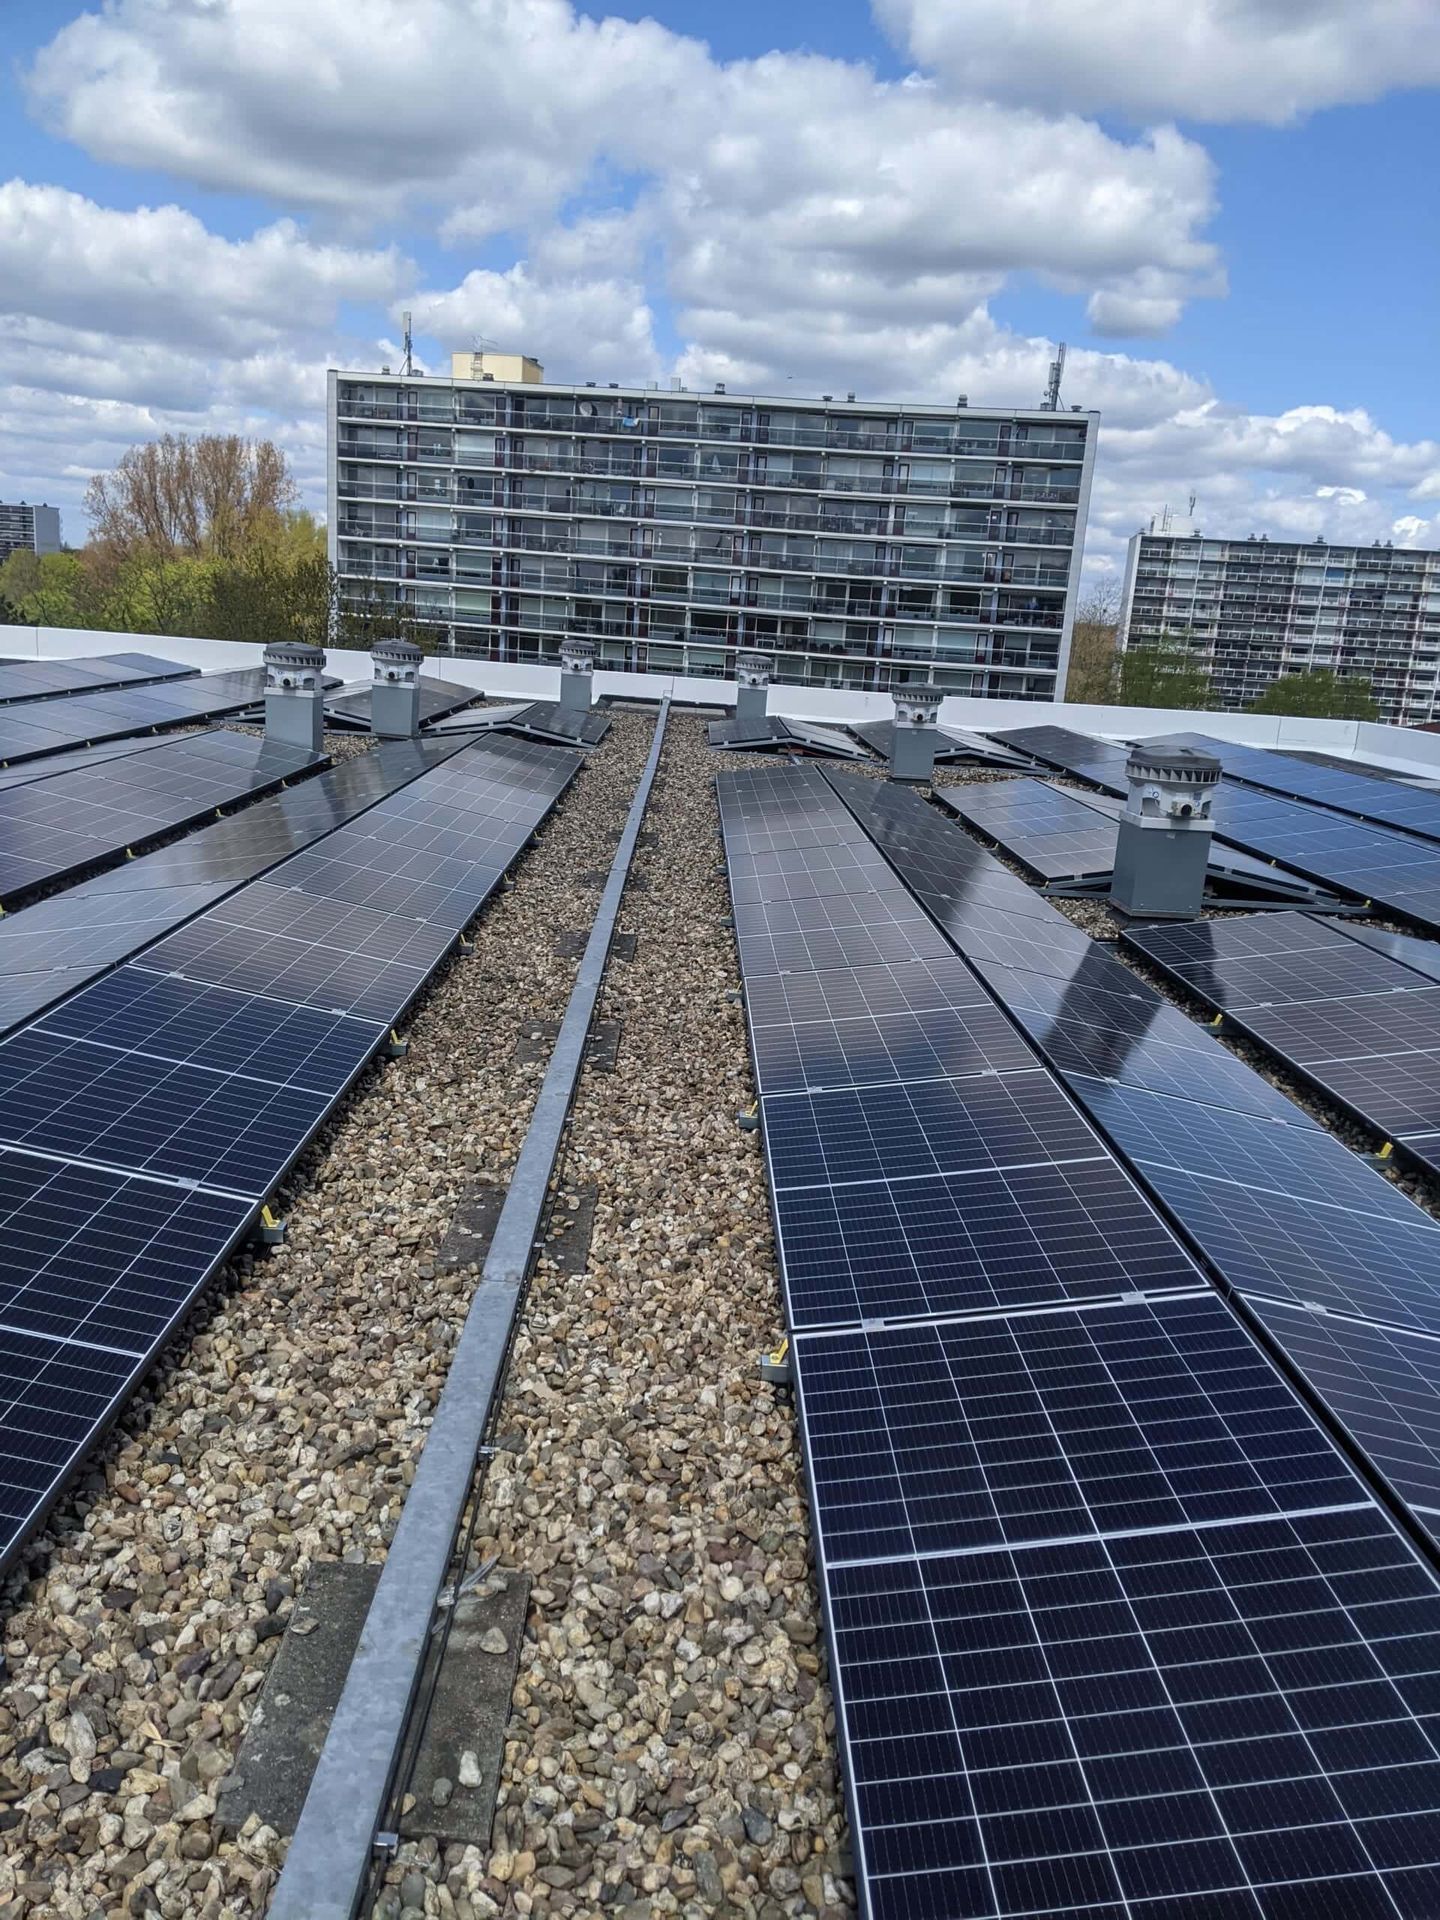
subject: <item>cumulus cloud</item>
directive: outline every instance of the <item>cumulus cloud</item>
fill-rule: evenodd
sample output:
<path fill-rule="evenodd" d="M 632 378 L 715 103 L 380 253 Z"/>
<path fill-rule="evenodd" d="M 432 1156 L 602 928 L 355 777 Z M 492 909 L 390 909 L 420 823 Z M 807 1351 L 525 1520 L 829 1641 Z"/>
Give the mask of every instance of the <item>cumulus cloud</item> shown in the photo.
<path fill-rule="evenodd" d="M 967 95 L 1091 113 L 1117 111 L 1141 120 L 1172 116 L 1215 122 L 1254 121 L 1279 124 L 1324 106 L 1372 101 L 1391 90 L 1440 82 L 1440 25 L 1433 0 L 1186 0 L 1164 7 L 1147 0 L 872 0 L 877 19 L 915 59 Z"/>

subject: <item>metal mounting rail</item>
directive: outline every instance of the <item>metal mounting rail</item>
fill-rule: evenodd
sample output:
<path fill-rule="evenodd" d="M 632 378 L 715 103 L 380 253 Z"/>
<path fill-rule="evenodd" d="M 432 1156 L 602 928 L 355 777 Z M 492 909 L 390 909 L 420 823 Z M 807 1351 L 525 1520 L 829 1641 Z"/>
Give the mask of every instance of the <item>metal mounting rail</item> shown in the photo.
<path fill-rule="evenodd" d="M 648 759 L 629 812 L 494 1235 L 406 1501 L 269 1910 L 270 1920 L 350 1920 L 362 1896 L 423 1667 L 440 1591 L 474 1482 L 481 1443 L 502 1384 L 508 1348 L 564 1126 L 575 1089 L 623 892 L 662 749 L 670 703 L 662 702 Z"/>

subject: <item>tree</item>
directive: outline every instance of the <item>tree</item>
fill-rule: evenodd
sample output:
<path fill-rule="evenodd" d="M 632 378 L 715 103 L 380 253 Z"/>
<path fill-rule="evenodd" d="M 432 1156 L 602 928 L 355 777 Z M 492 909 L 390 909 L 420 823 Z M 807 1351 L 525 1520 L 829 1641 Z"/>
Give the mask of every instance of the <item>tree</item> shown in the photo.
<path fill-rule="evenodd" d="M 1064 698 L 1068 701 L 1103 704 L 1114 698 L 1117 669 L 1118 618 L 1120 602 L 1120 583 L 1111 576 L 1096 580 L 1083 595 L 1075 615 Z"/>
<path fill-rule="evenodd" d="M 1129 647 L 1119 657 L 1116 699 L 1119 705 L 1203 710 L 1210 702 L 1210 676 L 1202 662 L 1182 638 L 1163 636 L 1155 642 Z"/>
<path fill-rule="evenodd" d="M 1369 681 L 1358 677 L 1342 676 L 1330 669 L 1316 669 L 1280 675 L 1251 703 L 1250 712 L 1279 715 L 1379 721 L 1380 713 Z"/>
<path fill-rule="evenodd" d="M 96 475 L 87 486 L 85 502 L 94 540 L 126 558 L 140 550 L 171 558 L 181 555 L 232 558 L 280 536 L 286 514 L 299 497 L 284 454 L 270 440 L 248 441 L 236 435 L 169 435 L 128 449 L 113 473 Z"/>

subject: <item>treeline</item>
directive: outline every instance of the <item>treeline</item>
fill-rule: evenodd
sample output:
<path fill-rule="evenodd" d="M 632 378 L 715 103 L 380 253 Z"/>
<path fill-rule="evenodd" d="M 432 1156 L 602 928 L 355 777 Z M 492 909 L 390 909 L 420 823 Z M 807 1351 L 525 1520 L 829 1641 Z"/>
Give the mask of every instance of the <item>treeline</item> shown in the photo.
<path fill-rule="evenodd" d="M 1076 612 L 1065 698 L 1073 702 L 1202 711 L 1219 707 L 1209 672 L 1182 635 L 1118 650 L 1118 587 L 1105 582 L 1087 595 Z M 1381 717 L 1369 682 L 1326 669 L 1280 675 L 1251 704 L 1247 711 L 1267 714 L 1376 721 Z"/>
<path fill-rule="evenodd" d="M 209 638 L 260 644 L 287 639 L 366 649 L 380 638 L 399 633 L 434 652 L 439 635 L 425 624 L 401 618 L 375 594 L 366 605 L 342 605 L 336 575 L 328 561 L 324 531 L 297 503 L 298 493 L 283 453 L 270 442 L 248 442 L 236 436 L 187 437 L 182 434 L 130 449 L 114 472 L 91 480 L 85 501 L 92 536 L 84 548 L 41 556 L 17 550 L 0 567 L 0 623 Z"/>

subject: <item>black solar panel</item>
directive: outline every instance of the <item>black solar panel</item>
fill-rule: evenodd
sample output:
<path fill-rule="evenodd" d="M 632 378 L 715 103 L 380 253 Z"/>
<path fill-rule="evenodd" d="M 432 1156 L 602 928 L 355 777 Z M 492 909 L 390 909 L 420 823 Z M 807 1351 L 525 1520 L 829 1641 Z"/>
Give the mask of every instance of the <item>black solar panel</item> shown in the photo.
<path fill-rule="evenodd" d="M 819 1534 L 827 1565 L 1251 1518 L 1355 1501 L 1354 1476 L 1292 1391 L 1221 1300 L 1208 1291 L 1172 1299 L 796 1337 L 793 1349 Z"/>
<path fill-rule="evenodd" d="M 730 718 L 708 722 L 707 739 L 711 748 L 734 749 L 772 749 L 788 747 L 790 736 L 785 723 L 777 717 L 767 716 L 748 720 Z"/>
<path fill-rule="evenodd" d="M 1317 919 L 1289 914 L 1258 924 L 1243 920 L 1128 932 L 1125 939 L 1212 1006 L 1225 1009 L 1234 1023 L 1388 1140 L 1406 1145 L 1414 1136 L 1413 1156 L 1430 1165 L 1438 1164 L 1428 1136 L 1440 1128 L 1440 983 Z"/>
<path fill-rule="evenodd" d="M 0 792 L 45 780 L 78 768 L 93 768 L 140 753 L 155 751 L 172 743 L 167 736 L 143 736 L 90 746 L 85 746 L 51 754 L 10 767 L 0 768 Z"/>
<path fill-rule="evenodd" d="M 1084 1091 L 1085 1105 L 1127 1158 L 1144 1167 L 1168 1166 L 1205 1178 L 1213 1184 L 1273 1192 L 1300 1200 L 1432 1227 L 1440 1259 L 1440 1225 L 1360 1156 L 1321 1129 L 1300 1127 L 1102 1082 L 1091 1082 Z"/>
<path fill-rule="evenodd" d="M 1413 935 L 1395 932 L 1354 922 L 1326 922 L 1327 926 L 1338 926 L 1352 938 L 1433 980 L 1440 981 L 1440 943 Z"/>
<path fill-rule="evenodd" d="M 936 798 L 966 825 L 997 845 L 1031 872 L 1045 881 L 1075 881 L 1105 877 L 1114 871 L 1117 823 L 1041 780 L 1021 779 L 938 789 Z"/>
<path fill-rule="evenodd" d="M 458 712 L 483 697 L 478 689 L 422 673 L 419 678 L 419 722 L 423 726 L 450 714 Z M 324 704 L 327 722 L 351 726 L 360 731 L 368 731 L 371 726 L 373 682 L 361 686 L 344 688 L 327 697 Z"/>
<path fill-rule="evenodd" d="M 475 720 L 498 731 L 522 738 L 587 747 L 599 744 L 608 732 L 612 722 L 602 711 L 566 709 L 558 702 L 532 702 L 516 713 L 499 715 L 490 720 L 482 710 L 474 715 Z"/>
<path fill-rule="evenodd" d="M 1011 1073 L 1033 1065 L 1031 1052 L 999 1009 L 990 1005 L 928 1008 L 924 1011 L 763 1021 L 752 1006 L 752 1049 L 759 1092 L 767 1094 L 991 1073 Z M 758 988 L 787 976 L 769 976 L 755 983 Z M 892 971 L 902 974 L 915 970 L 907 967 Z"/>
<path fill-rule="evenodd" d="M 196 668 L 142 654 L 132 653 L 108 656 L 61 659 L 25 659 L 0 662 L 0 706 L 44 698 L 99 691 L 140 684 L 173 681 L 197 675 Z"/>
<path fill-rule="evenodd" d="M 9 764 L 90 743 L 218 717 L 250 707 L 263 697 L 264 670 L 253 669 L 207 675 L 137 688 L 35 701 L 0 713 L 0 763 Z"/>
<path fill-rule="evenodd" d="M 994 768 L 1015 769 L 1029 764 L 1021 757 L 997 747 L 983 736 L 959 728 L 942 725 L 936 728 L 935 760 L 938 765 L 965 764 Z M 884 720 L 851 724 L 848 730 L 881 758 L 888 761 L 893 747 L 894 721 Z"/>
<path fill-rule="evenodd" d="M 313 896 L 294 883 L 295 859 L 270 882 L 253 882 L 0 1044 L 0 1227 L 7 1253 L 0 1279 L 0 1368 L 15 1363 L 24 1342 L 40 1336 L 54 1348 L 53 1378 L 66 1410 L 48 1441 L 37 1443 L 34 1393 L 0 1404 L 0 1472 L 11 1474 L 0 1507 L 12 1530 L 0 1538 L 0 1560 L 9 1561 L 125 1389 L 200 1289 L 454 938 L 448 919 L 433 925 Z M 440 760 L 418 785 L 383 798 L 346 828 L 352 860 L 439 833 L 484 859 L 458 859 L 442 904 L 451 913 L 467 893 L 472 914 L 495 881 L 491 861 L 511 859 L 573 774 L 579 758 L 499 742 Z"/>
<path fill-rule="evenodd" d="M 80 767 L 0 793 L 0 897 L 8 907 L 34 890 L 80 870 L 116 858 L 150 840 L 178 830 L 225 807 L 263 794 L 326 764 L 323 758 L 244 735 L 218 731 L 161 742 L 149 751 L 110 761 L 100 767 Z"/>
<path fill-rule="evenodd" d="M 1176 735 L 1177 743 L 1200 748 L 1220 759 L 1226 777 L 1316 804 L 1352 817 L 1400 829 L 1433 840 L 1440 840 L 1440 795 L 1367 776 L 1362 770 L 1314 764 L 1287 754 L 1211 738 L 1201 733 Z"/>
<path fill-rule="evenodd" d="M 1424 1516 L 1433 1534 L 1440 1514 L 1440 1340 L 1262 1299 L 1251 1302 L 1251 1309 L 1279 1347 L 1413 1511 Z"/>
<path fill-rule="evenodd" d="M 1440 1775 L 1432 1729 L 1440 1666 L 1434 1579 L 1372 1504 L 1339 1511 L 980 1553 L 855 1564 L 827 1574 L 828 1608 L 862 1879 L 872 1920 L 938 1920 L 950 1916 L 1104 1916 L 1104 1920 L 1242 1920 L 1440 1912 Z"/>
<path fill-rule="evenodd" d="M 464 743 L 393 742 L 382 745 L 155 852 L 151 852 L 0 920 L 0 1031 L 17 1024 L 187 920 L 243 883 L 345 822 L 460 749 Z"/>

